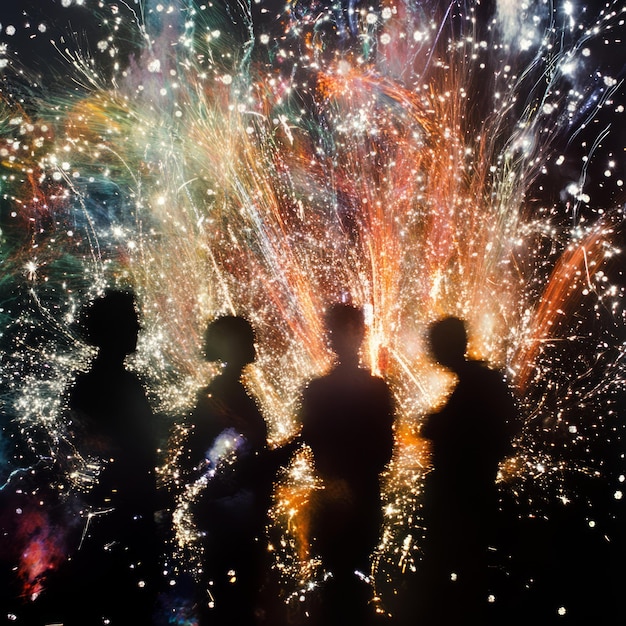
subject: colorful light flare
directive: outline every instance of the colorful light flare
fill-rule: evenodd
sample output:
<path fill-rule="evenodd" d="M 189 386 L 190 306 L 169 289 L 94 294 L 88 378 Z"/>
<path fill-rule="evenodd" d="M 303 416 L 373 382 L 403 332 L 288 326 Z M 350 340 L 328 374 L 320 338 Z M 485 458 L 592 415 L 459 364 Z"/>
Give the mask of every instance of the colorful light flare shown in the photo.
<path fill-rule="evenodd" d="M 72 449 L 70 465 L 58 459 L 70 439 L 61 394 L 90 355 L 72 324 L 81 305 L 109 285 L 131 286 L 140 298 L 143 330 L 132 366 L 144 376 L 156 411 L 167 426 L 182 422 L 196 391 L 215 371 L 200 358 L 200 338 L 207 320 L 226 310 L 249 316 L 258 332 L 258 360 L 247 374 L 278 445 L 297 432 L 297 398 L 304 383 L 331 363 L 321 327 L 321 311 L 332 300 L 350 299 L 366 308 L 369 333 L 362 360 L 391 381 L 397 402 L 397 452 L 386 477 L 384 535 L 372 569 L 375 580 L 398 580 L 419 561 L 419 502 L 429 452 L 418 434 L 421 417 L 445 395 L 450 380 L 430 362 L 421 338 L 428 322 L 445 313 L 465 317 L 471 326 L 473 354 L 505 369 L 527 419 L 514 456 L 503 465 L 501 489 L 535 512 L 541 505 L 526 490 L 539 490 L 548 502 L 573 498 L 565 473 L 582 473 L 614 484 L 618 474 L 589 451 L 600 438 L 619 438 L 619 390 L 624 384 L 623 277 L 619 270 L 623 222 L 623 145 L 610 143 L 624 116 L 623 76 L 603 69 L 612 48 L 623 42 L 625 12 L 615 1 L 597 11 L 570 3 L 525 13 L 503 0 L 491 17 L 480 4 L 384 3 L 379 6 L 291 2 L 281 7 L 265 2 L 212 5 L 180 0 L 167 5 L 143 0 L 139 3 L 65 2 L 62 9 L 99 24 L 102 34 L 91 53 L 59 38 L 44 81 L 16 52 L 12 37 L 21 30 L 41 42 L 53 23 L 2 20 L 0 142 L 2 205 L 0 308 L 3 355 L 2 401 L 8 456 L 3 475 L 45 458 L 63 468 L 53 486 L 63 496 L 85 489 L 97 478 L 97 462 Z M 275 567 L 294 597 L 318 576 L 305 542 L 307 492 L 313 488 L 304 457 L 297 459 L 277 487 L 273 521 Z M 184 496 L 174 517 L 177 550 L 198 551 Z M 177 437 L 169 438 L 160 472 L 166 488 L 176 484 Z M 60 561 L 58 550 L 33 551 L 30 545 L 19 568 Z M 563 449 L 571 451 L 569 470 L 562 463 Z M 560 450 L 545 443 L 558 435 Z"/>

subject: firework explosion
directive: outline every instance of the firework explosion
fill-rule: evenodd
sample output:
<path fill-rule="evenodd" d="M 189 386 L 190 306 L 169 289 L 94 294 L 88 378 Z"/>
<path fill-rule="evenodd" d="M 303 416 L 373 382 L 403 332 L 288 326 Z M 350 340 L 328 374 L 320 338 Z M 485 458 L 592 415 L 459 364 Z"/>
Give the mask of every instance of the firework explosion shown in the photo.
<path fill-rule="evenodd" d="M 404 573 L 420 566 L 420 488 L 429 455 L 418 431 L 422 417 L 444 397 L 450 382 L 428 359 L 421 337 L 428 323 L 444 314 L 456 314 L 470 322 L 472 354 L 504 369 L 521 400 L 524 426 L 513 456 L 502 465 L 501 494 L 518 517 L 550 517 L 554 507 L 580 502 L 582 518 L 613 542 L 613 509 L 600 510 L 577 491 L 581 480 L 600 486 L 617 507 L 622 492 L 620 391 L 624 382 L 623 291 L 619 249 L 623 230 L 623 67 L 610 65 L 614 49 L 623 51 L 626 14 L 616 1 L 601 7 L 539 2 L 523 7 L 502 0 L 491 10 L 478 3 L 290 3 L 94 2 L 66 2 L 56 7 L 53 20 L 25 12 L 2 18 L 0 144 L 2 202 L 0 319 L 2 326 L 3 489 L 37 500 L 29 524 L 50 540 L 45 524 L 66 528 L 77 499 L 97 480 L 99 461 L 72 447 L 64 416 L 64 391 L 92 355 L 74 325 L 80 306 L 110 286 L 132 287 L 140 298 L 143 332 L 131 366 L 145 377 L 155 410 L 172 431 L 160 473 L 166 488 L 177 481 L 177 427 L 213 371 L 201 358 L 201 336 L 207 320 L 227 311 L 247 316 L 257 329 L 259 355 L 247 382 L 258 397 L 276 446 L 297 432 L 297 399 L 304 383 L 330 364 L 320 318 L 328 302 L 348 299 L 365 307 L 369 333 L 362 360 L 391 382 L 397 403 L 396 454 L 385 479 L 385 529 L 371 574 L 388 609 Z M 273 514 L 275 562 L 288 602 L 300 598 L 320 574 L 304 542 L 307 495 L 314 485 L 304 453 L 282 477 Z M 60 560 L 62 536 L 50 550 L 31 532 L 19 574 L 23 592 L 33 597 Z M 200 558 L 183 501 L 174 520 L 177 549 Z M 46 564 L 28 570 L 36 548 Z M 44 519 L 48 508 L 67 511 Z M 39 488 L 41 473 L 51 479 Z"/>

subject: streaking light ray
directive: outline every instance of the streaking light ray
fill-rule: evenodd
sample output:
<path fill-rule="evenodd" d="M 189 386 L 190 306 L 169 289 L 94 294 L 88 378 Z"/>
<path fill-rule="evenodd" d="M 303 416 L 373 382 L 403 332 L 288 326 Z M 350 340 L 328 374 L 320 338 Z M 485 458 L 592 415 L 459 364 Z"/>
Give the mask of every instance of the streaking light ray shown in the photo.
<path fill-rule="evenodd" d="M 386 476 L 384 532 L 371 574 L 384 606 L 391 606 L 403 573 L 419 567 L 421 488 L 430 457 L 418 430 L 423 416 L 445 396 L 451 381 L 429 361 L 421 338 L 428 323 L 444 313 L 467 318 L 472 334 L 471 353 L 503 368 L 520 396 L 525 422 L 514 456 L 503 464 L 501 490 L 525 514 L 543 516 L 555 502 L 576 501 L 573 475 L 617 485 L 619 473 L 595 453 L 601 441 L 619 445 L 620 391 L 624 382 L 624 286 L 620 268 L 623 233 L 623 147 L 617 137 L 625 106 L 623 68 L 614 70 L 606 51 L 623 41 L 625 12 L 615 1 L 598 11 L 572 3 L 541 4 L 526 12 L 503 0 L 491 16 L 481 4 L 383 3 L 374 8 L 350 1 L 329 8 L 322 2 L 200 4 L 192 2 L 85 3 L 61 3 L 81 29 L 99 32 L 93 49 L 56 36 L 42 69 L 30 67 L 15 43 L 22 34 L 44 48 L 54 24 L 18 17 L 1 25 L 0 184 L 2 192 L 0 310 L 3 371 L 0 405 L 6 418 L 1 484 L 44 461 L 50 468 L 50 491 L 70 508 L 97 480 L 99 462 L 73 447 L 62 393 L 91 356 L 74 325 L 80 306 L 108 286 L 131 286 L 140 296 L 143 330 L 132 366 L 144 376 L 155 408 L 172 435 L 165 438 L 161 476 L 164 488 L 177 491 L 181 425 L 198 389 L 216 372 L 200 358 L 201 334 L 208 320 L 225 311 L 249 316 L 258 332 L 259 356 L 247 379 L 262 404 L 275 446 L 297 433 L 297 402 L 302 385 L 330 365 L 320 317 L 329 301 L 350 299 L 366 308 L 369 333 L 362 360 L 392 383 L 397 403 L 396 454 Z M 306 543 L 307 505 L 314 483 L 305 451 L 286 469 L 276 489 L 272 529 L 274 567 L 284 584 L 287 604 L 309 594 L 324 575 Z M 200 567 L 202 558 L 189 506 L 197 494 L 193 488 L 177 494 L 171 559 L 177 572 Z M 45 588 L 45 574 L 25 568 L 24 589 Z M 63 560 L 56 548 L 37 553 L 53 570 Z"/>

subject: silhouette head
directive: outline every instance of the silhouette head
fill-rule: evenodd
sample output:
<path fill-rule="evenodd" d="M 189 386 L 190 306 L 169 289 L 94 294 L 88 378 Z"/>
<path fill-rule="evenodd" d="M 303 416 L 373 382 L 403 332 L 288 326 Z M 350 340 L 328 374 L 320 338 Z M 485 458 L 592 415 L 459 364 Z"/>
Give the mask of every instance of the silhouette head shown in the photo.
<path fill-rule="evenodd" d="M 204 337 L 204 350 L 205 358 L 209 361 L 220 361 L 232 367 L 241 369 L 246 365 L 253 362 L 256 358 L 255 337 L 254 329 L 248 320 L 239 316 L 228 315 L 217 318 L 208 324 Z"/>
<path fill-rule="evenodd" d="M 330 306 L 325 315 L 325 324 L 330 345 L 341 363 L 358 360 L 358 353 L 365 334 L 365 326 L 363 310 L 361 308 L 346 304 L 338 303 Z"/>
<path fill-rule="evenodd" d="M 81 325 L 84 329 L 87 342 L 106 353 L 123 357 L 135 351 L 137 346 L 137 339 L 140 326 L 134 296 L 131 292 L 116 290 L 107 290 L 103 296 L 98 298 L 85 308 L 82 313 Z"/>
<path fill-rule="evenodd" d="M 428 333 L 431 354 L 440 364 L 454 371 L 458 370 L 466 360 L 465 356 L 467 348 L 467 332 L 465 322 L 459 318 L 450 316 L 439 320 L 433 323 L 430 327 Z"/>

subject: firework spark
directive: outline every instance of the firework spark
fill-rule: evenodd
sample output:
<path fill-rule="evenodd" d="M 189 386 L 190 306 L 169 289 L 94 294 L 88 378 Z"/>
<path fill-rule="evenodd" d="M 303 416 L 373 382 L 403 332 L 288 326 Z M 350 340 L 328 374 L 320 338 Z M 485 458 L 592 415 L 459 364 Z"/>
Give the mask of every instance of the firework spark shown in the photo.
<path fill-rule="evenodd" d="M 512 386 L 520 393 L 525 423 L 514 457 L 502 465 L 502 488 L 536 515 L 545 501 L 576 499 L 567 477 L 578 473 L 615 484 L 619 476 L 593 452 L 600 440 L 619 441 L 619 390 L 624 382 L 623 295 L 619 266 L 623 211 L 623 145 L 609 143 L 624 115 L 623 76 L 606 61 L 608 47 L 623 45 L 625 11 L 612 1 L 597 12 L 572 3 L 538 4 L 534 13 L 501 0 L 493 17 L 480 4 L 382 3 L 376 8 L 350 2 L 330 7 L 318 2 L 203 4 L 183 0 L 171 3 L 62 3 L 67 15 L 97 34 L 95 48 L 85 53 L 81 35 L 52 37 L 49 67 L 32 69 L 18 54 L 20 37 L 49 42 L 54 23 L 18 16 L 2 22 L 0 140 L 2 203 L 1 244 L 2 406 L 10 433 L 4 475 L 46 459 L 63 468 L 54 487 L 62 498 L 97 481 L 97 461 L 72 448 L 62 393 L 91 354 L 72 325 L 81 305 L 109 285 L 131 286 L 140 297 L 144 329 L 132 366 L 144 375 L 156 409 L 167 424 L 182 423 L 197 390 L 215 372 L 201 360 L 200 337 L 207 320 L 227 311 L 248 316 L 258 331 L 259 358 L 247 377 L 270 425 L 272 443 L 278 445 L 297 432 L 297 400 L 304 383 L 330 365 L 320 317 L 328 302 L 347 298 L 365 307 L 369 332 L 362 360 L 392 383 L 397 404 L 396 454 L 386 476 L 384 534 L 371 571 L 383 590 L 419 564 L 421 480 L 428 468 L 428 451 L 418 432 L 422 416 L 445 396 L 450 382 L 428 359 L 421 340 L 424 328 L 436 317 L 451 313 L 469 320 L 473 354 L 505 369 Z M 275 565 L 294 599 L 321 575 L 306 548 L 306 504 L 312 484 L 305 456 L 294 461 L 277 487 L 273 521 Z M 179 549 L 198 550 L 184 500 L 174 517 Z M 164 486 L 174 488 L 179 438 L 170 437 L 161 474 Z M 70 448 L 72 464 L 59 459 Z"/>

